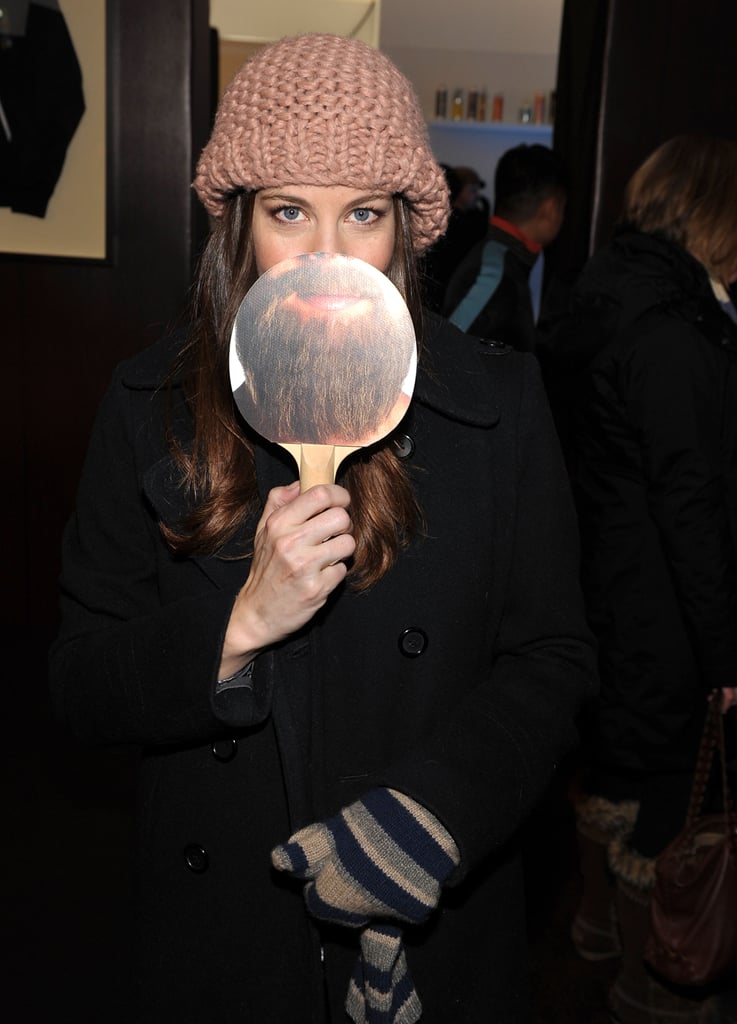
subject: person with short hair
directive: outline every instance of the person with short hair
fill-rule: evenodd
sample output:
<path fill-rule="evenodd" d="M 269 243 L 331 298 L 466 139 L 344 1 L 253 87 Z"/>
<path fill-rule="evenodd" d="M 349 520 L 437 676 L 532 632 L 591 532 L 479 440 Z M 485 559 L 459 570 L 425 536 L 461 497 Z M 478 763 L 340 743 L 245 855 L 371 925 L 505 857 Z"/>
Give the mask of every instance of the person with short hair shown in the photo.
<path fill-rule="evenodd" d="M 445 294 L 442 311 L 454 324 L 470 334 L 506 344 L 521 351 L 534 351 L 536 346 L 535 315 L 530 287 L 530 274 L 543 249 L 556 238 L 563 220 L 567 191 L 565 174 L 552 150 L 540 144 L 522 144 L 508 150 L 500 157 L 495 171 L 493 212 L 485 238 L 471 249 L 457 267 L 450 279 Z"/>
<path fill-rule="evenodd" d="M 486 183 L 474 168 L 463 165 L 456 165 L 452 169 L 459 181 L 460 187 L 455 196 L 451 195 L 451 206 L 463 211 L 486 212 L 488 217 L 488 201 L 483 193 Z"/>

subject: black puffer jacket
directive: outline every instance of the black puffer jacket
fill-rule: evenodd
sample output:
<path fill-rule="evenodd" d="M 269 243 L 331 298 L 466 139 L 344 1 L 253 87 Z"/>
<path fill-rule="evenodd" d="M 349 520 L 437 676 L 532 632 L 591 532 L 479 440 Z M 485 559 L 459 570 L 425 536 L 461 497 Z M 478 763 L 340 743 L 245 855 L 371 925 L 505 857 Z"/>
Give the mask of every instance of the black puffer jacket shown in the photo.
<path fill-rule="evenodd" d="M 573 318 L 565 335 L 569 368 L 576 368 L 570 458 L 582 536 L 583 577 L 591 623 L 599 640 L 602 682 L 598 750 L 605 767 L 649 772 L 691 770 L 708 688 L 737 685 L 737 500 L 737 326 L 718 305 L 704 267 L 680 248 L 655 237 L 624 230 L 587 264 L 573 295 Z"/>

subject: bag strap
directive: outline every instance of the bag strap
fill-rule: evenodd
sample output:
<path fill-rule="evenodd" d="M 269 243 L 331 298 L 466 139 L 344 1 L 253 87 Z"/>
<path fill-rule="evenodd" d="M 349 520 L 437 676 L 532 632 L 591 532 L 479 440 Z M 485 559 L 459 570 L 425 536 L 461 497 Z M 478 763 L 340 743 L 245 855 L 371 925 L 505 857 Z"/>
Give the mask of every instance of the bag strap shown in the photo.
<path fill-rule="evenodd" d="M 710 776 L 714 755 L 718 751 L 720 762 L 723 808 L 725 813 L 731 818 L 734 813 L 733 804 L 727 776 L 725 743 L 723 721 L 720 702 L 721 691 L 717 689 L 712 692 L 707 710 L 690 797 L 686 820 L 687 825 L 691 824 L 702 814 L 707 784 Z"/>
<path fill-rule="evenodd" d="M 717 743 L 721 765 L 721 776 L 724 812 L 732 819 L 734 815 L 734 809 L 732 797 L 727 774 L 727 762 L 724 729 L 724 720 L 720 705 L 715 696 L 712 702 L 715 704 L 716 710 L 715 714 L 716 718 Z M 732 832 L 734 833 L 737 829 L 737 822 L 732 821 Z"/>

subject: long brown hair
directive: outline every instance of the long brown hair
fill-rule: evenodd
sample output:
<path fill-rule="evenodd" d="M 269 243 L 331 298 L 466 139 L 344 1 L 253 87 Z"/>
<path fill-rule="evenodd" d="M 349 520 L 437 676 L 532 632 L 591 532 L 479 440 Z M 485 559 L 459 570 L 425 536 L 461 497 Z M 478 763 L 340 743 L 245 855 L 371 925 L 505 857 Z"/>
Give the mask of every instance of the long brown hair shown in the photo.
<path fill-rule="evenodd" d="M 182 472 L 182 485 L 192 501 L 192 511 L 175 527 L 160 525 L 170 548 L 179 555 L 214 554 L 242 530 L 244 524 L 258 509 L 254 453 L 235 407 L 228 375 L 229 337 L 239 304 L 257 277 L 255 254 L 250 230 L 254 203 L 253 193 L 233 194 L 212 230 L 199 262 L 192 295 L 191 329 L 174 374 L 182 383 L 195 426 L 192 449 L 184 450 L 170 431 L 169 447 Z M 346 465 L 341 481 L 351 493 L 351 513 L 357 549 L 349 572 L 354 589 L 365 590 L 383 576 L 420 525 L 422 516 L 403 465 L 388 442 L 357 452 Z M 422 332 L 420 289 L 406 200 L 399 196 L 394 198 L 396 229 L 394 252 L 387 275 L 403 296 L 414 322 L 420 348 Z M 253 539 L 245 540 L 244 555 Z"/>
<path fill-rule="evenodd" d="M 652 153 L 633 174 L 626 188 L 622 219 L 644 232 L 658 234 L 679 245 L 700 261 L 714 278 L 724 278 L 737 271 L 737 141 L 696 135 L 681 135 L 668 140 Z"/>

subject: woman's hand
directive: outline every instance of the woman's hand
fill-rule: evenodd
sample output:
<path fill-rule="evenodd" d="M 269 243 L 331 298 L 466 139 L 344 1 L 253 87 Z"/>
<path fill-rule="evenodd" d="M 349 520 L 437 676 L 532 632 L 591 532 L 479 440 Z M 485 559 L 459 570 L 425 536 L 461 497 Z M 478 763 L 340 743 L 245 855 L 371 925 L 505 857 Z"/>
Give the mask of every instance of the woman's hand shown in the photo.
<path fill-rule="evenodd" d="M 352 526 L 348 510 L 350 495 L 343 487 L 333 484 L 318 485 L 300 494 L 298 481 L 289 486 L 276 488 L 270 492 L 256 532 L 253 559 L 249 575 L 235 602 L 225 636 L 219 678 L 227 677 L 237 671 L 263 649 L 293 633 L 310 620 L 325 603 L 328 596 L 345 577 L 347 570 L 345 563 L 354 553 L 355 543 L 351 533 Z"/>

